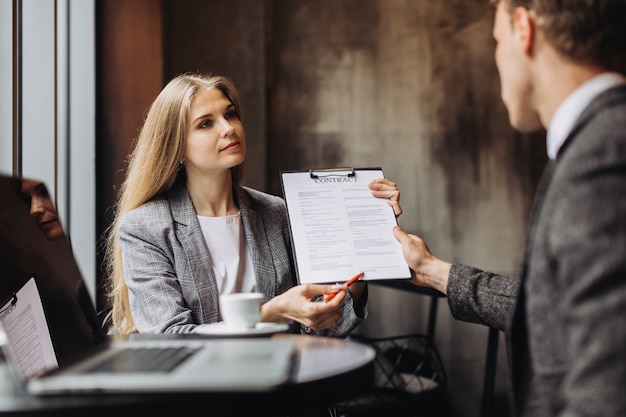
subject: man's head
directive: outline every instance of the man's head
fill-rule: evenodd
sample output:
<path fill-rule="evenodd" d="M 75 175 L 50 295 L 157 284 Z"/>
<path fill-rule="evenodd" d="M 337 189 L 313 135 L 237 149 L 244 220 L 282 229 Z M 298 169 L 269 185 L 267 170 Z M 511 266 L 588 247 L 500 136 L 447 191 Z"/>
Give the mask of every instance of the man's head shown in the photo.
<path fill-rule="evenodd" d="M 565 67 L 583 70 L 590 74 L 606 71 L 614 71 L 626 74 L 626 0 L 491 0 L 497 7 L 494 28 L 494 37 L 497 43 L 495 56 L 502 87 L 502 98 L 507 108 L 512 126 L 521 131 L 528 132 L 544 127 L 567 90 L 558 91 L 554 82 L 571 75 L 570 71 L 564 71 Z"/>

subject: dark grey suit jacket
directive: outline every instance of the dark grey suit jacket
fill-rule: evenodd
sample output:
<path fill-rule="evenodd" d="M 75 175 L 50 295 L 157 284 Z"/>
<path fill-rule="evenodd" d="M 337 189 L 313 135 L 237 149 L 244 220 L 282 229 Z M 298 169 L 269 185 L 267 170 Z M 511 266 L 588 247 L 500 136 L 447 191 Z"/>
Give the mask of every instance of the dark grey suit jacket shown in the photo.
<path fill-rule="evenodd" d="M 466 266 L 454 265 L 449 276 L 448 299 L 452 313 L 458 319 L 487 325 L 506 331 L 511 401 L 513 416 L 547 416 L 626 416 L 626 85 L 605 91 L 592 102 L 579 118 L 555 160 L 549 163 L 539 186 L 530 220 L 530 227 L 520 274 L 517 278 L 503 277 Z"/>
<path fill-rule="evenodd" d="M 189 333 L 199 324 L 219 322 L 218 299 L 219 293 L 207 246 L 191 200 L 184 183 L 180 183 L 166 194 L 151 201 L 128 213 L 123 217 L 118 230 L 122 249 L 125 279 L 128 289 L 133 319 L 139 332 L 162 333 Z M 282 293 L 297 284 L 291 247 L 286 207 L 283 199 L 253 189 L 235 187 L 236 203 L 240 209 L 243 228 L 252 262 L 258 291 L 264 293 L 267 300 Z M 291 327 L 294 332 L 302 331 L 313 334 L 341 337 L 347 336 L 366 316 L 367 292 L 364 292 L 360 307 L 353 308 L 353 300 L 348 292 L 342 307 L 342 317 L 338 325 L 326 330 L 317 332 L 293 322 Z"/>

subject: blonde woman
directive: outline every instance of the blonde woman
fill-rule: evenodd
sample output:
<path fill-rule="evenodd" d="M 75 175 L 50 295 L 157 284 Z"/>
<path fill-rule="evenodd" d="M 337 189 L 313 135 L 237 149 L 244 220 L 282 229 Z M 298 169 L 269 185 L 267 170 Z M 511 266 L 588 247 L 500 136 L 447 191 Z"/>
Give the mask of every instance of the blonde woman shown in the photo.
<path fill-rule="evenodd" d="M 367 288 L 365 283 L 353 284 L 349 290 L 342 286 L 337 297 L 326 303 L 313 301 L 315 296 L 338 290 L 334 285 L 297 285 L 292 254 L 285 203 L 283 199 L 241 185 L 243 164 L 246 156 L 246 143 L 238 94 L 232 82 L 227 77 L 203 74 L 182 74 L 170 81 L 151 105 L 129 161 L 126 180 L 121 187 L 114 220 L 108 237 L 107 264 L 111 279 L 112 319 L 116 332 L 190 333 L 199 325 L 219 322 L 218 298 L 221 293 L 261 291 L 265 296 L 261 320 L 265 322 L 289 322 L 291 331 L 339 337 L 347 336 L 366 316 Z M 396 214 L 400 215 L 399 192 L 394 183 L 381 178 L 370 185 L 374 196 L 388 199 Z"/>

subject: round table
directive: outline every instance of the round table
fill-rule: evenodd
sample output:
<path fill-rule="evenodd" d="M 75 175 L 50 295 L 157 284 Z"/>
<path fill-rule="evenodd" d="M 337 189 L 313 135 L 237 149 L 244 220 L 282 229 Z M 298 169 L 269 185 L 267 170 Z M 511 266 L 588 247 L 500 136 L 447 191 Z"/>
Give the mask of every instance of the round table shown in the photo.
<path fill-rule="evenodd" d="M 206 409 L 206 413 L 220 412 L 225 415 L 284 416 L 310 416 L 328 414 L 328 408 L 334 404 L 352 398 L 372 387 L 375 351 L 368 345 L 346 339 L 287 334 L 277 334 L 270 337 L 294 339 L 296 349 L 291 377 L 287 383 L 265 392 L 225 392 L 215 391 L 200 393 L 152 394 L 132 395 L 128 394 L 78 395 L 67 395 L 47 397 L 35 397 L 24 392 L 16 382 L 3 359 L 0 364 L 0 415 L 23 416 L 101 416 L 114 417 L 147 415 L 188 414 Z M 159 335 L 159 337 L 186 338 L 190 335 Z"/>

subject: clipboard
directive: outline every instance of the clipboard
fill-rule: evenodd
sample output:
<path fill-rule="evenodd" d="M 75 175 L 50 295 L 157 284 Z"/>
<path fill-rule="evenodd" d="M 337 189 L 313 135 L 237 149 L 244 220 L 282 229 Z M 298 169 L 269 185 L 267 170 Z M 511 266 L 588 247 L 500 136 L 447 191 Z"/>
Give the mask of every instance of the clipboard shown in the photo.
<path fill-rule="evenodd" d="M 0 323 L 4 317 L 9 314 L 16 308 L 18 299 L 17 294 L 13 291 L 12 295 L 1 303 L 0 304 Z"/>
<path fill-rule="evenodd" d="M 393 235 L 393 227 L 398 224 L 393 210 L 384 199 L 373 197 L 368 185 L 372 180 L 385 177 L 381 167 L 358 168 L 348 167 L 338 167 L 293 171 L 281 171 L 281 185 L 287 208 L 294 260 L 299 283 L 328 283 L 343 282 L 360 271 L 364 273 L 362 280 L 411 279 L 410 271 L 402 253 L 401 245 Z"/>
<path fill-rule="evenodd" d="M 42 303 L 34 276 L 31 277 L 17 292 L 13 292 L 0 306 L 0 326 L 4 332 L 6 338 L 10 341 L 5 348 L 8 354 L 13 356 L 16 364 L 18 373 L 21 378 L 27 378 L 44 372 L 49 369 L 56 369 L 58 365 L 50 333 L 48 327 Z"/>

